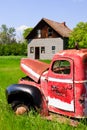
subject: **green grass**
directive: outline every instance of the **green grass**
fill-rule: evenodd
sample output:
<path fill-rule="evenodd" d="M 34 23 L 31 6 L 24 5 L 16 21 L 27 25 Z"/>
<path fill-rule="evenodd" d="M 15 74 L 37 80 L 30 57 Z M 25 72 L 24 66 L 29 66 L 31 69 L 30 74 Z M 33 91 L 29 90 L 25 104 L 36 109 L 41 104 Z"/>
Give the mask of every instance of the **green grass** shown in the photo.
<path fill-rule="evenodd" d="M 10 85 L 18 82 L 19 78 L 20 78 L 24 75 L 20 69 L 20 59 L 23 57 L 16 56 L 18 57 L 13 56 L 7 57 L 3 56 L 5 57 L 0 57 L 0 130 L 71 130 L 87 130 L 86 123 L 85 124 L 79 123 L 81 124 L 77 127 L 76 128 L 68 125 L 66 124 L 62 124 L 55 121 L 49 121 L 43 118 L 38 114 L 37 113 L 33 113 L 32 111 L 27 115 L 20 116 L 16 116 L 11 109 L 11 108 L 7 103 L 5 93 L 5 89 Z"/>

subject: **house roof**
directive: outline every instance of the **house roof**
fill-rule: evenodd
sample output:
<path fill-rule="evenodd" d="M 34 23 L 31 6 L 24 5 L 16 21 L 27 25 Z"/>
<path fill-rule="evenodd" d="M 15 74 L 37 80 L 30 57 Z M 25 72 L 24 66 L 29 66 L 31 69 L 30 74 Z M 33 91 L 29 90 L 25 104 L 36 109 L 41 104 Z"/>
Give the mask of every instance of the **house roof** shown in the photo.
<path fill-rule="evenodd" d="M 65 22 L 61 23 L 54 21 L 44 18 L 43 17 L 33 29 L 26 37 L 26 39 L 29 38 L 29 37 L 32 33 L 37 27 L 39 25 L 41 25 L 39 24 L 43 21 L 47 24 L 52 28 L 59 34 L 63 37 L 69 37 L 70 33 L 71 33 L 71 29 L 70 29 L 67 27 Z"/>
<path fill-rule="evenodd" d="M 69 37 L 69 36 L 71 32 L 71 30 L 67 27 L 65 22 L 61 23 L 57 22 L 44 18 L 42 19 L 47 23 L 58 33 L 62 36 L 65 37 Z"/>

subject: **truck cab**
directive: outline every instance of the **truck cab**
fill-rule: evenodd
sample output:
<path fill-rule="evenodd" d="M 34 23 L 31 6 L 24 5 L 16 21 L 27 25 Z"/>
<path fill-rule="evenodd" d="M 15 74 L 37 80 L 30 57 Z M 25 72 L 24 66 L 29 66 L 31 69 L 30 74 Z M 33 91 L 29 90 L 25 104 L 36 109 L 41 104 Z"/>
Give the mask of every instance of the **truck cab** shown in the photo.
<path fill-rule="evenodd" d="M 21 60 L 21 64 L 20 65 L 22 70 L 26 75 L 26 77 L 20 79 L 18 84 L 14 84 L 8 87 L 7 86 L 6 92 L 7 100 L 9 104 L 12 104 L 12 108 L 14 109 L 16 105 L 16 111 L 18 107 L 19 106 L 23 105 L 27 106 L 27 110 L 31 105 L 35 108 L 39 108 L 41 111 L 42 114 L 43 112 L 46 116 L 50 112 L 56 113 L 68 116 L 70 117 L 81 118 L 87 117 L 87 49 L 83 49 L 79 50 L 74 49 L 72 50 L 65 50 L 61 51 L 54 55 L 54 56 L 50 64 L 45 63 L 27 58 Z M 15 103 L 15 99 L 16 101 L 18 103 Z"/>

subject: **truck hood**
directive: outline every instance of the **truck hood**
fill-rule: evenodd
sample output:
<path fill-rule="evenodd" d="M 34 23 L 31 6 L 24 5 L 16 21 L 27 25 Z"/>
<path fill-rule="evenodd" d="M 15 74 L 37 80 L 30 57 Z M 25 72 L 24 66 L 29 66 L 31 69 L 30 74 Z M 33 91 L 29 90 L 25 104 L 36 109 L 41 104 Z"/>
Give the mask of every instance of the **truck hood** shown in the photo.
<path fill-rule="evenodd" d="M 20 66 L 23 72 L 36 82 L 38 82 L 40 78 L 41 74 L 49 68 L 49 64 L 36 60 L 31 59 L 27 58 L 23 58 L 22 60 L 21 58 L 21 62 Z"/>

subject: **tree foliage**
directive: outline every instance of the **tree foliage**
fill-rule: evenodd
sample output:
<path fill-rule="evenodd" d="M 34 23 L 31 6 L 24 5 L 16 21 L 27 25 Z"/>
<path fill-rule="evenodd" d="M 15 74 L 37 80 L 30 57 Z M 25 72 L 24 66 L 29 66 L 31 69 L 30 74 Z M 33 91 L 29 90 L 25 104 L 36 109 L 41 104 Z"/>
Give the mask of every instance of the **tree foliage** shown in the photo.
<path fill-rule="evenodd" d="M 23 37 L 26 38 L 30 32 L 31 32 L 33 28 L 29 28 L 25 29 L 23 33 Z"/>
<path fill-rule="evenodd" d="M 75 43 L 78 43 L 80 49 L 81 48 L 87 48 L 87 22 L 83 23 L 85 22 L 79 22 L 73 30 L 69 38 L 69 48 L 75 48 Z"/>
<path fill-rule="evenodd" d="M 3 24 L 0 28 L 0 56 L 16 55 L 27 55 L 27 43 L 25 42 L 21 43 L 23 42 L 17 42 L 15 37 L 16 35 L 16 33 L 14 32 L 16 32 L 14 27 L 12 27 L 8 28 L 7 26 Z"/>
<path fill-rule="evenodd" d="M 6 44 L 16 42 L 15 35 L 16 35 L 15 32 L 15 28 L 13 27 L 8 28 L 4 23 L 0 28 L 0 43 L 2 44 Z"/>
<path fill-rule="evenodd" d="M 14 55 L 18 56 L 16 55 L 25 55 L 26 57 L 27 53 L 27 44 L 25 43 L 20 43 L 22 44 L 18 43 L 13 43 L 11 44 L 0 44 L 0 56 L 5 56 Z"/>

